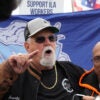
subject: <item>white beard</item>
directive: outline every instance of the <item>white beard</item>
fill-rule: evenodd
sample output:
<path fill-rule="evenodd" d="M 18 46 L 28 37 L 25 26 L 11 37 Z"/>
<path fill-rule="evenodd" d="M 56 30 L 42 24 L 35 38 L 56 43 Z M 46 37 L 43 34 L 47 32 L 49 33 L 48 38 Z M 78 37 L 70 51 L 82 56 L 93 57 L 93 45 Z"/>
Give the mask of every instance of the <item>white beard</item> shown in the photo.
<path fill-rule="evenodd" d="M 53 68 L 54 64 L 55 66 L 56 57 L 55 52 L 51 46 L 46 46 L 48 47 L 45 47 L 42 53 L 42 57 L 40 61 L 40 63 L 42 66 L 50 68 L 50 69 Z M 50 50 L 51 52 L 49 55 L 45 52 L 47 51 Z"/>

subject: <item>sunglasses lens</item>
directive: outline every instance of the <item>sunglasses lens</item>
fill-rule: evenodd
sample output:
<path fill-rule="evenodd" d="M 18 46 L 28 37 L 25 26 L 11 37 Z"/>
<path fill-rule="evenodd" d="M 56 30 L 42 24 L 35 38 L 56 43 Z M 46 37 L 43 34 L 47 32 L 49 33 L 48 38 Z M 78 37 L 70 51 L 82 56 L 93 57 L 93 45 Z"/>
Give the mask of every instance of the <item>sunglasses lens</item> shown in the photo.
<path fill-rule="evenodd" d="M 40 37 L 36 37 L 35 40 L 37 43 L 41 43 L 45 42 L 45 39 L 47 39 L 43 36 L 38 36 Z M 48 38 L 50 42 L 58 41 L 57 40 L 57 36 L 55 35 L 50 35 Z"/>
<path fill-rule="evenodd" d="M 57 41 L 57 36 L 56 35 L 52 35 L 48 37 L 51 42 Z"/>
<path fill-rule="evenodd" d="M 35 41 L 38 43 L 43 43 L 45 41 L 45 37 L 41 37 L 43 36 L 35 38 Z"/>

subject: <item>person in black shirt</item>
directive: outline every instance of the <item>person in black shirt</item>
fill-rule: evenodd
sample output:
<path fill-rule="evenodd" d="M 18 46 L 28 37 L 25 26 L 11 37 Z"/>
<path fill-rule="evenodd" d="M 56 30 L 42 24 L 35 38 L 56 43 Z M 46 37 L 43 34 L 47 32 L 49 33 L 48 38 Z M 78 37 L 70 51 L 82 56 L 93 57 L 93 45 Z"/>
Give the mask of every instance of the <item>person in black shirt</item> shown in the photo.
<path fill-rule="evenodd" d="M 40 18 L 36 18 L 28 22 L 26 26 L 24 34 L 25 36 L 25 41 L 24 45 L 28 53 L 35 52 L 34 56 L 32 58 L 32 62 L 31 60 L 30 65 L 23 73 L 19 74 L 21 72 L 19 71 L 16 72 L 17 76 L 17 78 L 13 78 L 17 81 L 11 81 L 11 85 L 12 84 L 8 89 L 6 93 L 4 93 L 3 100 L 9 100 L 13 99 L 22 100 L 66 100 L 66 98 L 69 100 L 71 100 L 73 95 L 76 93 L 82 92 L 78 84 L 79 79 L 82 74 L 84 71 L 82 68 L 70 62 L 66 61 L 56 61 L 56 54 L 55 52 L 56 48 L 56 44 L 57 36 L 58 35 L 54 34 L 59 32 L 59 29 L 54 26 L 51 25 L 50 22 L 44 19 Z M 13 75 L 15 71 L 16 70 L 13 70 Z"/>
<path fill-rule="evenodd" d="M 92 96 L 96 97 L 96 95 L 98 99 L 96 100 L 100 100 L 100 97 L 97 95 L 100 95 L 100 41 L 98 42 L 97 42 L 93 48 L 93 53 L 92 51 L 93 55 L 92 58 L 93 64 L 93 68 L 91 70 L 87 71 L 84 73 L 83 74 L 80 79 L 79 84 L 80 86 L 84 88 L 83 94 L 85 95 Z"/>
<path fill-rule="evenodd" d="M 56 47 L 56 43 L 57 37 L 56 33 L 60 32 L 59 31 L 58 27 L 52 26 L 50 22 L 44 19 L 40 18 L 36 18 L 28 22 L 26 26 L 24 34 L 25 38 L 25 42 L 24 44 L 26 51 L 27 49 L 28 54 L 19 54 L 18 57 L 20 56 L 22 58 L 19 60 L 15 57 L 17 59 L 13 59 L 9 58 L 6 64 L 7 67 L 1 67 L 1 75 L 0 80 L 2 80 L 0 83 L 0 96 L 2 96 L 2 100 L 49 100 L 72 100 L 74 94 L 81 93 L 82 93 L 82 89 L 78 84 L 80 76 L 84 73 L 84 70 L 80 67 L 68 61 L 57 61 L 56 58 L 56 52 L 55 54 Z M 81 99 L 77 99 L 75 100 L 79 100 Z"/>

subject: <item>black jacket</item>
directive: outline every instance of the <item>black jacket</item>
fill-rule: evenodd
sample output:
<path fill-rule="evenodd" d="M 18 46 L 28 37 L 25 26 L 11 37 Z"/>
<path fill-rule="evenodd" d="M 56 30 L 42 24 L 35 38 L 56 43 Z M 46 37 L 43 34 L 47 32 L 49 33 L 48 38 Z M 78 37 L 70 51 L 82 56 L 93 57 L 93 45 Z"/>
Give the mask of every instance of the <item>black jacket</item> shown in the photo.
<path fill-rule="evenodd" d="M 16 81 L 13 85 L 8 92 L 9 93 L 6 93 L 3 100 L 37 100 L 37 96 L 38 90 L 40 83 L 39 79 L 37 79 L 36 74 L 35 72 L 34 77 L 28 72 L 30 71 L 26 71 L 26 72 L 19 76 L 18 80 L 16 80 Z M 77 93 L 81 93 L 81 90 L 78 84 L 80 76 L 81 76 L 84 71 L 83 69 L 71 63 L 71 62 L 64 61 L 62 62 L 56 62 L 56 66 L 61 68 L 62 69 L 62 73 L 66 73 L 65 74 L 68 78 L 72 87 L 74 90 L 74 92 L 70 94 L 66 100 L 72 100 L 72 98 L 73 94 Z M 67 93 L 66 94 L 67 96 Z"/>
<path fill-rule="evenodd" d="M 84 88 L 82 95 L 83 94 L 93 96 L 95 96 L 100 95 L 100 91 L 98 79 L 96 73 L 95 74 L 94 69 L 90 69 L 92 70 L 86 72 L 81 76 L 79 85 Z"/>

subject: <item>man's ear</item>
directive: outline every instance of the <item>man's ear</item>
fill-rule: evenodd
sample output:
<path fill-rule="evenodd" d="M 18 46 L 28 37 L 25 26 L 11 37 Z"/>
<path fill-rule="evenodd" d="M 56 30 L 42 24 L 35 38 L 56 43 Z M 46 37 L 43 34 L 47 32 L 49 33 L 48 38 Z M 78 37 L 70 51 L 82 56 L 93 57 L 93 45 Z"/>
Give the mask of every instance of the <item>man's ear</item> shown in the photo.
<path fill-rule="evenodd" d="M 24 44 L 25 49 L 28 51 L 29 51 L 29 44 L 30 43 L 26 42 Z"/>

